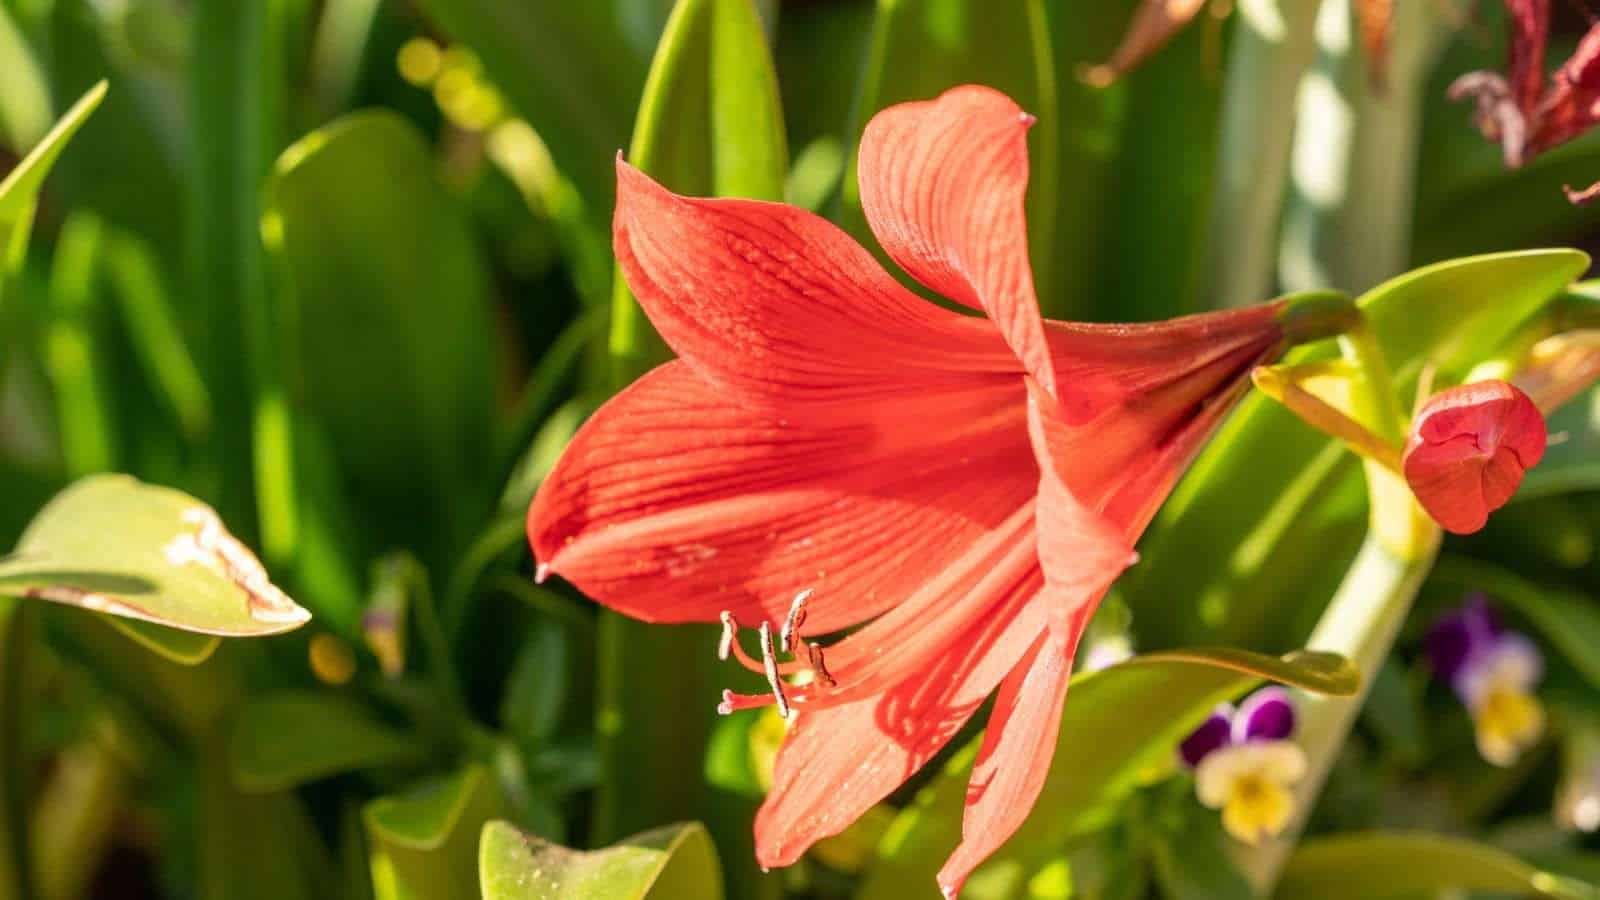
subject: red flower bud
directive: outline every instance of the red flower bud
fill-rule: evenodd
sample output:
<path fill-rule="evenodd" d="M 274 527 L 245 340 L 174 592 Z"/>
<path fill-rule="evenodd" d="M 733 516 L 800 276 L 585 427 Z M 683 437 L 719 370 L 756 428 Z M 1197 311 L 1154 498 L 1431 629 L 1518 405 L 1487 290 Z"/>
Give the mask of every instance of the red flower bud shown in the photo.
<path fill-rule="evenodd" d="M 1403 456 L 1404 476 L 1421 505 L 1446 530 L 1460 535 L 1482 529 L 1489 513 L 1504 505 L 1514 495 L 1526 471 L 1539 462 L 1546 448 L 1546 425 L 1541 413 L 1526 393 L 1503 381 L 1486 381 L 1457 387 L 1432 396 L 1416 417 Z"/>

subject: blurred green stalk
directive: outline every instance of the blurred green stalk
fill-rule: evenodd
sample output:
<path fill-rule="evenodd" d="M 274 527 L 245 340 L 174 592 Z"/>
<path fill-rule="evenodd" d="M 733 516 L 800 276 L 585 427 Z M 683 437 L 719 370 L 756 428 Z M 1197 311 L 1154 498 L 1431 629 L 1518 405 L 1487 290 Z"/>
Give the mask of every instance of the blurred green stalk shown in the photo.
<path fill-rule="evenodd" d="M 1404 271 L 1409 260 L 1416 163 L 1420 134 L 1423 95 L 1431 65 L 1448 34 L 1437 3 L 1399 3 L 1394 7 L 1384 85 L 1374 88 L 1368 62 L 1355 39 L 1350 0 L 1325 0 L 1316 22 L 1317 61 L 1300 83 L 1291 171 L 1278 264 L 1280 279 L 1286 290 L 1305 290 L 1334 286 L 1356 294 Z"/>
<path fill-rule="evenodd" d="M 55 393 L 59 432 L 67 471 L 74 476 L 116 469 L 119 463 L 120 451 L 111 398 L 102 369 L 104 349 L 96 350 L 96 327 L 100 312 L 98 300 L 99 261 L 104 251 L 104 227 L 99 219 L 83 212 L 69 217 L 59 237 L 50 280 L 48 320 L 45 333 L 44 361 Z"/>
<path fill-rule="evenodd" d="M 1289 157 L 1293 110 L 1300 78 L 1315 57 L 1313 34 L 1319 0 L 1238 0 L 1221 114 L 1221 134 L 1212 222 L 1209 272 L 1211 304 L 1218 307 L 1240 306 L 1260 302 L 1272 293 L 1275 238 Z"/>

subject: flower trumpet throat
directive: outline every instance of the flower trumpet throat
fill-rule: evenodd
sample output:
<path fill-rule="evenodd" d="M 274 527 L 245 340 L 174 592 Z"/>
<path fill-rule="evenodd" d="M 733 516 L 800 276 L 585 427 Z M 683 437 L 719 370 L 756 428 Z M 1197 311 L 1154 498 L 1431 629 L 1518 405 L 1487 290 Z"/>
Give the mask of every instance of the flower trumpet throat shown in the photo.
<path fill-rule="evenodd" d="M 766 680 L 763 694 L 724 694 L 722 710 L 774 705 L 790 723 L 755 828 L 757 858 L 765 866 L 789 865 L 817 841 L 840 833 L 929 761 L 994 694 L 995 700 L 966 801 L 964 837 L 938 878 L 950 895 L 1025 820 L 1050 766 L 1073 656 L 1088 619 L 1113 581 L 1137 558 L 1131 549 L 1187 465 L 1247 387 L 1251 368 L 1274 360 L 1289 339 L 1326 330 L 1327 300 L 1317 316 L 1284 302 L 1147 324 L 1105 325 L 1043 320 L 1035 298 L 1024 215 L 1029 117 L 1002 93 L 971 85 L 881 111 L 864 129 L 858 164 L 863 212 L 884 251 L 923 286 L 983 316 L 961 315 L 917 297 L 883 269 L 869 251 L 828 221 L 788 204 L 678 196 L 619 159 L 614 245 L 621 271 L 644 311 L 676 356 L 605 403 L 577 434 L 529 507 L 528 532 L 541 574 L 557 573 L 609 608 L 651 622 L 723 621 L 721 652 Z M 755 629 L 759 654 L 739 642 L 740 627 Z"/>

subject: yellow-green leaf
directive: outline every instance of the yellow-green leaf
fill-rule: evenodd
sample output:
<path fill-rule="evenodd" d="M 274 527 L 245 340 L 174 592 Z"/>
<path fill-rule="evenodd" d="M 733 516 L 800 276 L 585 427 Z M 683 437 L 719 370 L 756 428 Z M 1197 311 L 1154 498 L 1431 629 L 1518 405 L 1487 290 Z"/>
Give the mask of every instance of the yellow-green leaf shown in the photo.
<path fill-rule="evenodd" d="M 483 900 L 706 900 L 720 900 L 724 891 L 716 853 L 705 827 L 695 823 L 666 826 L 627 839 L 605 849 L 588 852 L 569 849 L 522 832 L 507 822 L 495 821 L 484 826 L 480 846 L 480 875 Z"/>
<path fill-rule="evenodd" d="M 230 534 L 211 507 L 178 490 L 146 484 L 126 475 L 98 475 L 82 478 L 56 496 L 32 521 L 12 555 L 0 560 L 0 594 L 57 602 L 105 614 L 130 636 L 182 662 L 197 662 L 216 644 L 212 636 L 259 636 L 289 631 L 307 621 L 310 614 L 273 585 L 254 554 Z M 192 635 L 175 634 L 170 629 L 196 633 Z"/>

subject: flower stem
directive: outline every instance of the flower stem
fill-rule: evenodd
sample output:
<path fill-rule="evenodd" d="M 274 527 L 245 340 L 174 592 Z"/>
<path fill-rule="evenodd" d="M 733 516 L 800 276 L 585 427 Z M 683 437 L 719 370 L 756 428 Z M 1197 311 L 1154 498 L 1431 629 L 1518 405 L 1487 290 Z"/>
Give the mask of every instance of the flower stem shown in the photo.
<path fill-rule="evenodd" d="M 1440 531 L 1428 522 L 1413 544 L 1414 555 L 1407 557 L 1395 554 L 1380 531 L 1370 531 L 1350 569 L 1307 643 L 1309 649 L 1336 652 L 1348 658 L 1362 672 L 1362 690 L 1354 697 L 1317 696 L 1297 691 L 1302 727 L 1297 738 L 1309 762 L 1308 772 L 1294 788 L 1294 820 L 1282 835 L 1244 852 L 1237 862 L 1259 896 L 1269 895 L 1296 844 L 1330 770 L 1346 740 L 1381 665 L 1387 655 L 1419 589 L 1430 570 L 1439 545 Z"/>

